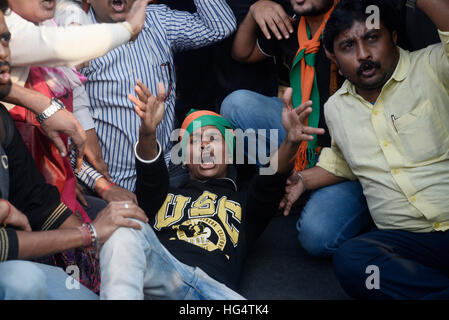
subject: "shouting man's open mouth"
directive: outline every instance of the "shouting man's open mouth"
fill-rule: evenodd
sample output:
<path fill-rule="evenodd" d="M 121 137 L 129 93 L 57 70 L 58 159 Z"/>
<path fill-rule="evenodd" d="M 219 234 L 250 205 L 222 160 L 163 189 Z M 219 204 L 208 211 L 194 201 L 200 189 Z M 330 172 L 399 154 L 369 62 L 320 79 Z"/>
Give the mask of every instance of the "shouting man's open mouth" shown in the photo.
<path fill-rule="evenodd" d="M 110 3 L 111 6 L 116 13 L 120 13 L 124 12 L 127 6 L 127 1 L 125 0 L 111 0 Z"/>

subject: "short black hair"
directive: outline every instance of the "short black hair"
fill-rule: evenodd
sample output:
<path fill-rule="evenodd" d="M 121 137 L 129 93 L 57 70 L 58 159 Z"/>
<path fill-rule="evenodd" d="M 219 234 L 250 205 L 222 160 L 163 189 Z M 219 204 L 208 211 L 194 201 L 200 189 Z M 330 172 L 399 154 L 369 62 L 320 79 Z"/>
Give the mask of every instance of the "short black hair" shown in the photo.
<path fill-rule="evenodd" d="M 355 21 L 364 22 L 369 18 L 372 13 L 367 13 L 366 11 L 367 7 L 373 5 L 378 7 L 380 16 L 379 19 L 383 26 L 387 28 L 392 33 L 399 29 L 399 13 L 397 9 L 389 3 L 392 0 L 342 0 L 335 8 L 329 19 L 323 32 L 323 43 L 325 47 L 330 53 L 334 54 L 334 42 L 336 37 L 342 32 L 351 28 Z"/>
<path fill-rule="evenodd" d="M 9 7 L 8 4 L 8 0 L 0 0 L 0 9 L 4 14 Z"/>

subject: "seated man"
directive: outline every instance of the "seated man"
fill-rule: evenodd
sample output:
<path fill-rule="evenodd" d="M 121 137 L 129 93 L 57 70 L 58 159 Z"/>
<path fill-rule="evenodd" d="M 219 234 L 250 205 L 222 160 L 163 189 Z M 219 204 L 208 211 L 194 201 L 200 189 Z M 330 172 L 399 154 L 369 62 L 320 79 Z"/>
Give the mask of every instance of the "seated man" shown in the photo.
<path fill-rule="evenodd" d="M 442 43 L 411 53 L 396 46 L 397 19 L 387 4 L 378 0 L 348 0 L 338 5 L 327 23 L 324 33 L 324 42 L 330 58 L 336 63 L 347 80 L 342 87 L 325 105 L 326 120 L 332 137 L 332 146 L 323 150 L 317 166 L 303 172 L 304 179 L 289 187 L 285 201 L 289 205 L 303 192 L 305 183 L 309 190 L 351 179 L 360 179 L 371 214 L 377 229 L 348 241 L 339 248 L 334 256 L 334 268 L 339 281 L 350 296 L 357 298 L 388 299 L 418 299 L 449 298 L 449 170 L 449 3 L 436 0 L 419 0 L 415 3 L 437 26 Z M 378 6 L 380 14 L 379 28 L 369 28 L 366 22 L 369 17 L 365 12 L 369 5 Z"/>
<path fill-rule="evenodd" d="M 162 155 L 163 151 L 156 139 L 156 128 L 164 116 L 164 99 L 166 92 L 161 83 L 156 99 L 141 82 L 136 89 L 139 98 L 129 96 L 142 122 L 139 131 L 139 139 L 135 146 L 137 178 L 136 192 L 139 203 L 150 219 L 149 224 L 144 224 L 141 231 L 136 232 L 125 229 L 118 230 L 101 250 L 102 272 L 101 299 L 141 299 L 145 297 L 155 299 L 242 299 L 234 290 L 237 286 L 248 247 L 263 230 L 277 208 L 282 195 L 285 181 L 292 169 L 297 148 L 301 140 L 312 140 L 312 134 L 322 134 L 324 130 L 305 126 L 304 122 L 311 109 L 308 101 L 293 111 L 291 100 L 291 89 L 286 90 L 283 123 L 288 134 L 270 164 L 277 172 L 273 175 L 257 175 L 248 190 L 239 191 L 235 181 L 228 174 L 228 164 L 234 152 L 234 137 L 229 122 L 214 112 L 208 111 L 192 111 L 183 122 L 181 135 L 184 164 L 188 167 L 190 179 L 180 186 L 170 186 L 168 172 Z M 120 267 L 115 269 L 107 266 L 117 263 Z"/>
<path fill-rule="evenodd" d="M 323 107 L 329 96 L 335 92 L 344 79 L 339 76 L 334 65 L 327 59 L 320 39 L 326 18 L 330 13 L 334 4 L 334 0 L 306 0 L 301 3 L 291 0 L 287 11 L 295 13 L 296 19 L 291 19 L 282 6 L 273 1 L 260 0 L 254 3 L 237 31 L 233 46 L 233 55 L 235 59 L 249 64 L 275 57 L 278 65 L 282 67 L 280 79 L 282 85 L 294 88 L 294 107 L 310 98 L 313 102 L 313 111 L 308 120 L 309 126 L 326 128 L 325 117 Z M 297 223 L 298 238 L 302 246 L 309 254 L 319 257 L 330 257 L 339 245 L 369 228 L 372 224 L 360 183 L 356 181 L 348 181 L 341 184 L 320 189 L 313 192 L 306 204 Z M 236 128 L 257 130 L 259 141 L 266 140 L 272 145 L 281 143 L 286 133 L 281 124 L 281 118 L 283 103 L 279 97 L 269 97 L 247 90 L 239 90 L 226 97 L 222 104 L 221 113 Z M 300 172 L 307 167 L 314 167 L 321 148 L 330 146 L 330 137 L 327 131 L 325 135 L 316 137 L 312 142 L 303 142 L 295 170 Z M 268 129 L 278 130 L 278 140 L 269 140 Z M 308 73 L 308 85 L 306 78 L 301 80 L 302 74 Z M 316 51 L 308 50 L 316 44 Z"/>
<path fill-rule="evenodd" d="M 66 286 L 68 276 L 62 269 L 23 260 L 41 257 L 74 248 L 103 244 L 119 226 L 140 227 L 125 217 L 130 217 L 147 221 L 144 213 L 132 203 L 112 203 L 102 210 L 92 224 L 83 225 L 61 201 L 57 188 L 45 182 L 44 178 L 39 172 L 20 135 L 16 129 L 10 115 L 4 106 L 0 104 L 0 222 L 2 226 L 0 230 L 0 299 L 97 299 L 96 295 L 81 285 L 78 290 L 70 290 Z M 7 0 L 0 0 L 0 63 L 2 67 L 2 74 L 0 78 L 0 101 L 9 96 L 12 86 L 10 76 L 8 39 L 10 35 L 5 23 L 3 13 L 7 8 Z M 37 96 L 27 89 L 21 88 L 22 100 L 16 97 L 21 104 Z M 79 285 L 73 279 L 75 288 Z M 96 235 L 90 232 L 96 230 Z"/>

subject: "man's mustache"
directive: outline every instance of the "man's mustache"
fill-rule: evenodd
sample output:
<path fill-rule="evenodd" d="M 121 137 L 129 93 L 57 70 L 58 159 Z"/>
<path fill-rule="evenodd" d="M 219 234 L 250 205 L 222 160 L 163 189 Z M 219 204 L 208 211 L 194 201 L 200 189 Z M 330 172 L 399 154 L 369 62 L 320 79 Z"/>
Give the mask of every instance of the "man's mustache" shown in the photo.
<path fill-rule="evenodd" d="M 357 70 L 357 75 L 359 75 L 359 76 L 366 70 L 373 69 L 371 68 L 379 69 L 381 68 L 381 64 L 377 61 L 376 61 L 366 60 L 368 61 L 363 61 Z"/>
<path fill-rule="evenodd" d="M 0 68 L 4 66 L 8 66 L 9 69 L 11 69 L 11 66 L 9 62 L 7 61 L 0 61 Z"/>
<path fill-rule="evenodd" d="M 110 7 L 115 0 L 108 0 L 108 4 Z M 127 4 L 127 0 L 122 0 L 120 1 L 126 5 Z"/>

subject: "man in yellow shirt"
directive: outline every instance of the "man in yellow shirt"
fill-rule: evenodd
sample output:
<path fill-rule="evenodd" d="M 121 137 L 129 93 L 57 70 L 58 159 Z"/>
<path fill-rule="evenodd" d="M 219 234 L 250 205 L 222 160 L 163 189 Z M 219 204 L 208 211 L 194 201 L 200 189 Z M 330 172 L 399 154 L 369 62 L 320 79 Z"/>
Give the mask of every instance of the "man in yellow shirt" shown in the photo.
<path fill-rule="evenodd" d="M 290 181 L 283 203 L 286 212 L 305 189 L 314 189 L 344 181 L 357 179 L 361 182 L 371 215 L 377 227 L 372 231 L 346 242 L 338 249 L 334 257 L 334 268 L 339 281 L 348 294 L 356 298 L 389 299 L 424 299 L 449 298 L 449 67 L 449 0 L 427 0 L 407 1 L 407 5 L 419 7 L 437 26 L 442 43 L 411 53 L 396 46 L 397 35 L 395 21 L 384 1 L 369 0 L 343 1 L 335 10 L 328 22 L 323 37 L 328 57 L 335 62 L 347 80 L 325 106 L 325 114 L 333 145 L 323 150 L 316 167 L 301 172 L 296 181 Z"/>

